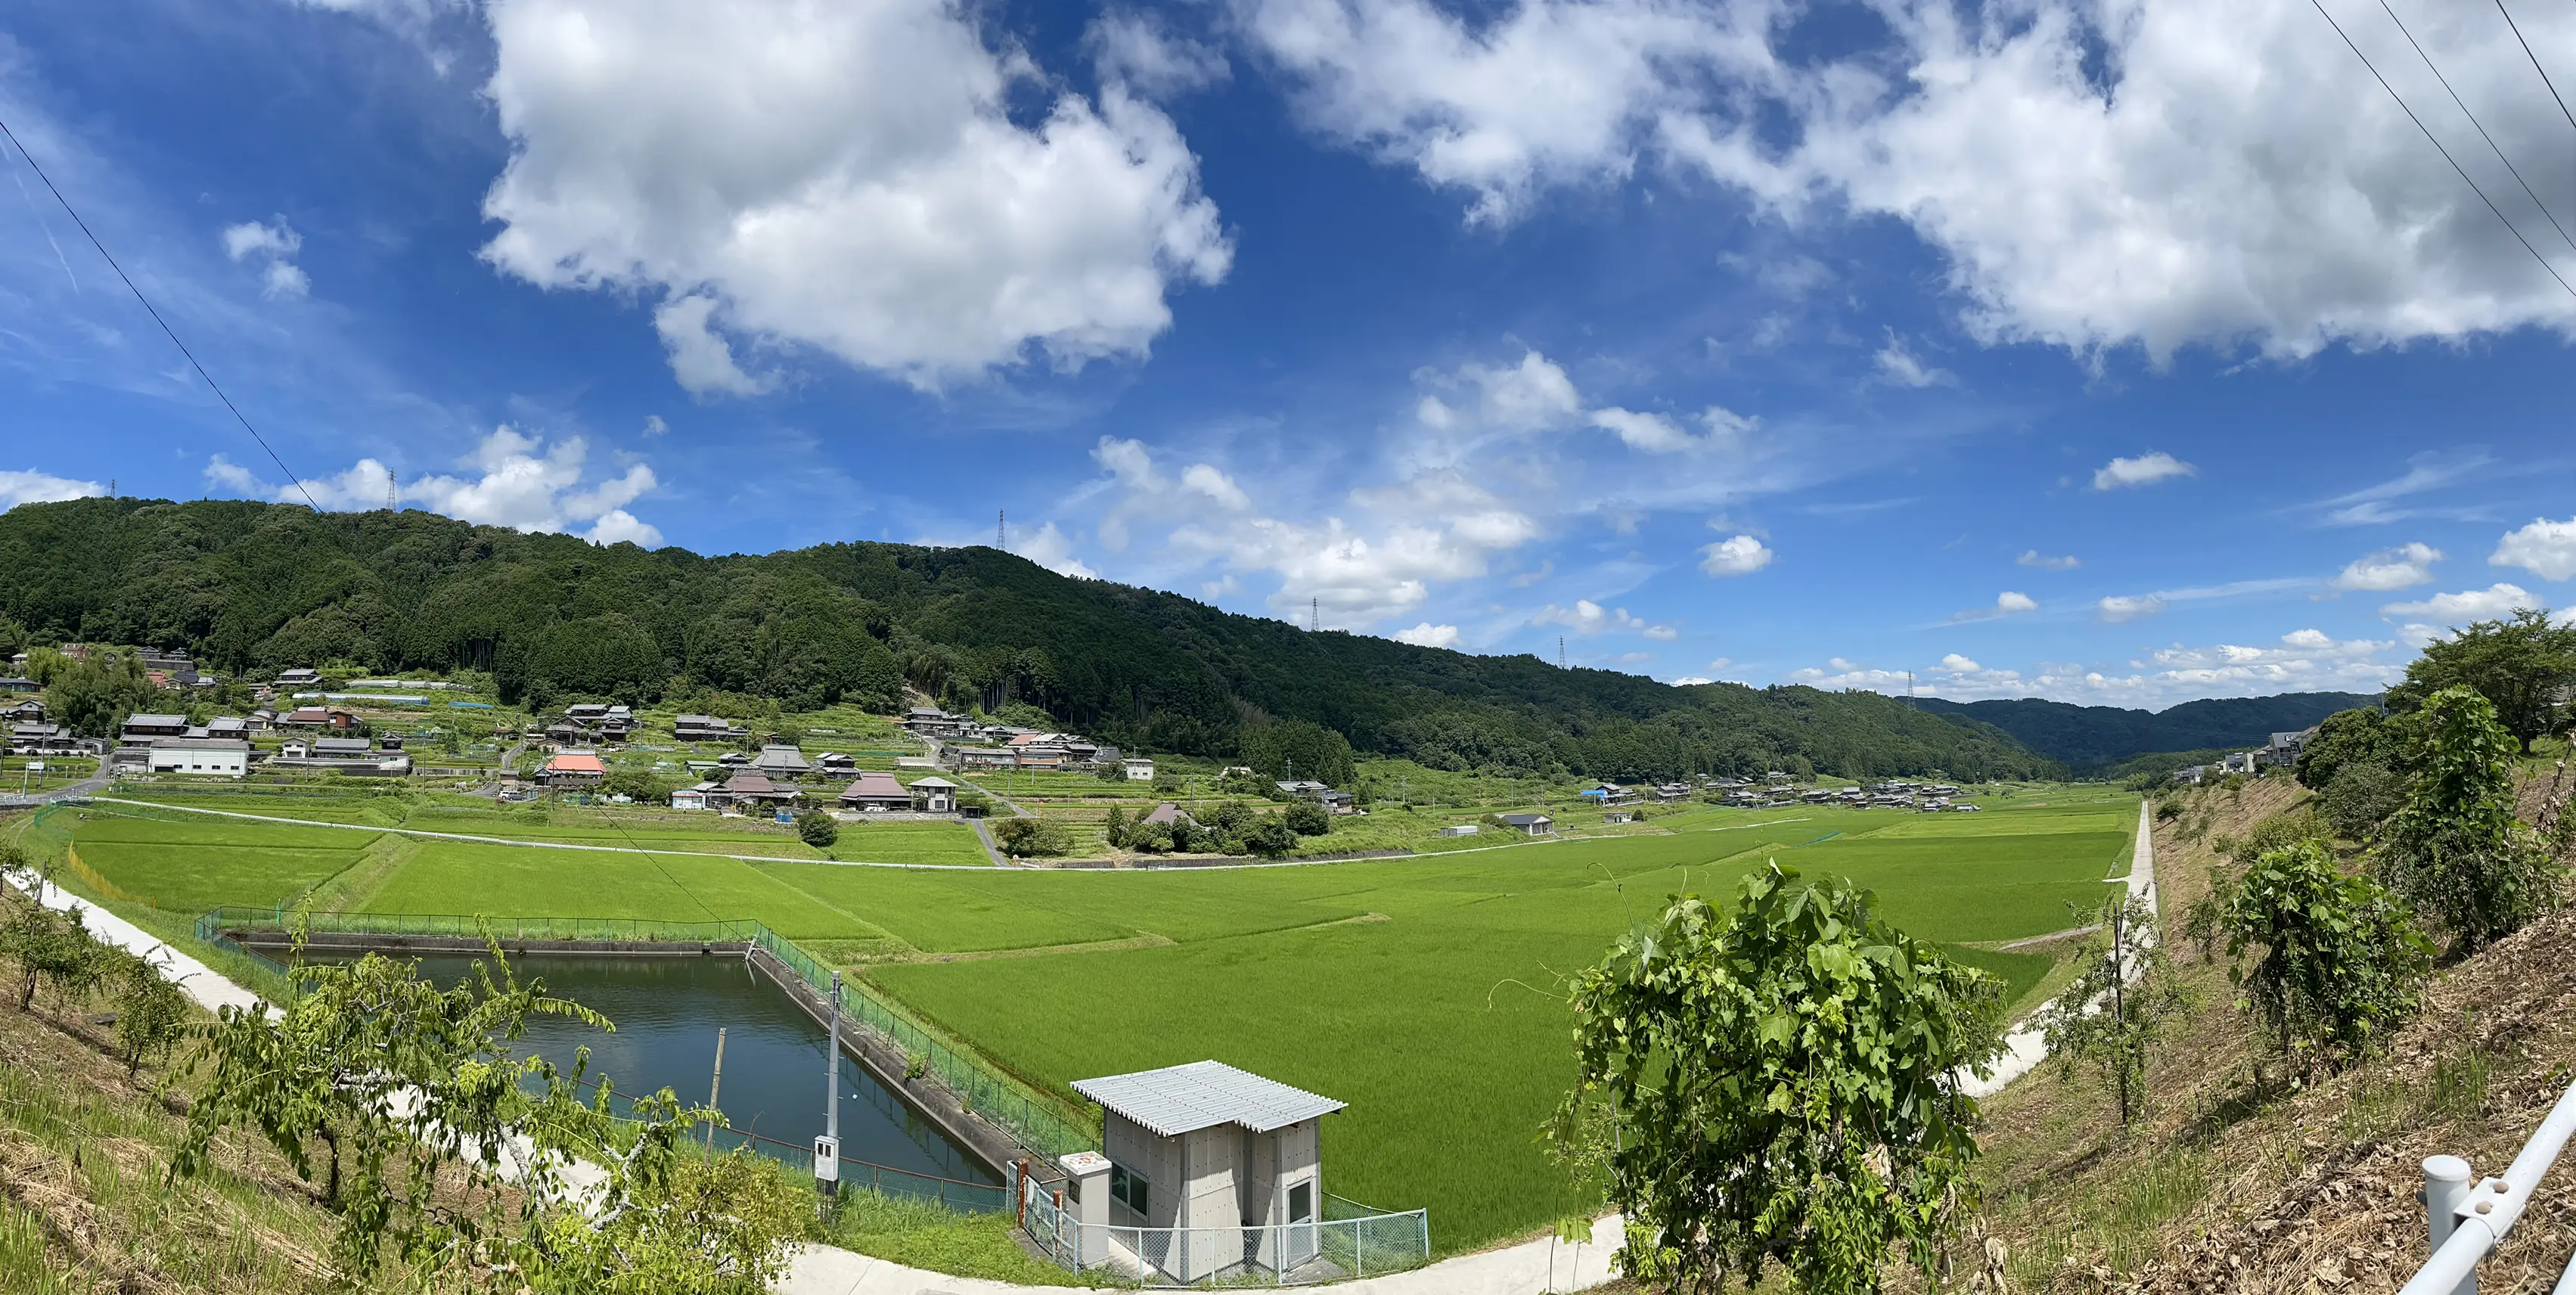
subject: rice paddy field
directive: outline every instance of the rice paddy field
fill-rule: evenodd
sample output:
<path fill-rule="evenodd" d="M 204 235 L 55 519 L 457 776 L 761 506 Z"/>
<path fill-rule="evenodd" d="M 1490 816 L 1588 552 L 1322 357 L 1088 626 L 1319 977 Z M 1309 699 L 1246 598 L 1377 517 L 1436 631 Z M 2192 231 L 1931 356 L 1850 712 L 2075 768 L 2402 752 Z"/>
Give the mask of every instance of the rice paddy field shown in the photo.
<path fill-rule="evenodd" d="M 1664 815 L 1639 834 L 1544 843 L 1483 845 L 1438 855 L 1311 865 L 1162 870 L 886 869 L 787 857 L 753 862 L 679 852 L 741 833 L 674 826 L 675 815 L 637 815 L 616 829 L 560 819 L 523 822 L 517 837 L 565 842 L 671 841 L 671 853 L 609 853 L 410 838 L 366 829 L 406 825 L 461 832 L 466 808 L 410 809 L 388 824 L 385 805 L 342 807 L 361 828 L 296 828 L 236 821 L 168 822 L 92 813 L 72 834 L 82 860 L 109 881 L 164 906 L 275 902 L 310 891 L 317 905 L 372 913 L 759 920 L 858 974 L 905 1009 L 1033 1087 L 1070 1102 L 1072 1079 L 1214 1058 L 1349 1102 L 1325 1127 L 1327 1189 L 1384 1208 L 1428 1207 L 1435 1250 L 1450 1254 L 1531 1232 L 1584 1205 L 1534 1140 L 1570 1077 L 1570 1028 L 1557 987 L 1629 926 L 1684 890 L 1719 897 L 1765 859 L 1872 887 L 1892 920 L 2001 978 L 2024 1007 L 2054 962 L 1994 946 L 2075 926 L 2070 906 L 2098 902 L 2128 867 L 2137 802 L 2100 788 L 2024 789 L 1973 816 L 1794 807 L 1763 811 L 1699 808 Z M 903 823 L 851 826 L 835 851 L 849 857 L 859 838 L 899 841 Z"/>

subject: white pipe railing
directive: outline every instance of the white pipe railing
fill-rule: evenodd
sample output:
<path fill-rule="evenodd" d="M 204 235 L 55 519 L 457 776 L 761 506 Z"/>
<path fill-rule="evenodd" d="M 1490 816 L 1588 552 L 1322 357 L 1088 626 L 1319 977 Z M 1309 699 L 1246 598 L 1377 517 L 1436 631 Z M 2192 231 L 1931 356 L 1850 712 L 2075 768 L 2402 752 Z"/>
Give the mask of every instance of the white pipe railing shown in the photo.
<path fill-rule="evenodd" d="M 2468 1163 L 2452 1156 L 2429 1157 L 2423 1165 L 2430 1258 L 2401 1291 L 2401 1295 L 2476 1295 L 2476 1265 L 2496 1250 L 2526 1209 L 2533 1194 L 2576 1131 L 2576 1085 L 2571 1085 L 2502 1175 L 2471 1183 Z M 2563 1295 L 2576 1291 L 2576 1263 L 2556 1288 Z"/>

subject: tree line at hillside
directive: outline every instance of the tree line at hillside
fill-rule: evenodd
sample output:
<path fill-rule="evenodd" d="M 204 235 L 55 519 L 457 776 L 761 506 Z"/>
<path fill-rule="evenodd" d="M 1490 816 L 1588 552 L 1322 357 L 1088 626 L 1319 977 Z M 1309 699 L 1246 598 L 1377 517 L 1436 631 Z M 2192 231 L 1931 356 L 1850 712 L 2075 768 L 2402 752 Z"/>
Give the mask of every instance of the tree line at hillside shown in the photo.
<path fill-rule="evenodd" d="M 1782 770 L 1860 777 L 1931 773 L 1971 780 L 2049 776 L 2057 767 L 1997 729 L 1872 694 L 1717 684 L 1680 688 L 1613 671 L 1557 668 L 1532 656 L 1478 656 L 1232 614 L 1172 594 L 1059 575 L 999 550 L 847 542 L 761 556 L 706 556 L 470 525 L 423 512 L 330 513 L 245 501 L 163 502 L 118 498 L 22 506 L 0 516 L 0 615 L 32 642 L 92 641 L 188 650 L 212 670 L 245 671 L 336 663 L 367 671 L 489 670 L 506 701 L 541 708 L 595 696 L 638 702 L 719 692 L 774 700 L 791 711 L 844 702 L 892 712 L 912 688 L 952 707 L 1040 706 L 1061 723 L 1120 746 L 1285 765 L 1314 735 L 1271 731 L 1295 720 L 1332 732 L 1352 752 L 1406 756 L 1433 768 L 1639 779 Z"/>
<path fill-rule="evenodd" d="M 2241 750 L 2263 744 L 2271 733 L 2304 730 L 2332 713 L 2371 702 L 2371 697 L 2349 692 L 2286 693 L 2269 697 L 2200 699 L 2155 712 L 2104 706 L 2084 706 L 2038 698 L 1995 699 L 1964 703 L 1932 698 L 1920 699 L 1922 708 L 1992 724 L 2035 751 L 2085 774 L 2118 779 L 2117 764 L 2150 754 Z"/>

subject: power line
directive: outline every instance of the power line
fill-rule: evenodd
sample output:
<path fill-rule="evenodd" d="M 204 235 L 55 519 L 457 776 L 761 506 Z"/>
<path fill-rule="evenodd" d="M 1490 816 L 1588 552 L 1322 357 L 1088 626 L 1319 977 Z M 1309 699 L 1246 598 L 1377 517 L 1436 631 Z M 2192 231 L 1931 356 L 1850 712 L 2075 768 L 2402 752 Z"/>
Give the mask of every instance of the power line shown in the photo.
<path fill-rule="evenodd" d="M 2576 250 L 2576 239 L 2572 239 L 2532 188 L 2464 102 L 2386 0 L 2380 0 L 2382 7 L 2422 60 L 2495 154 L 2534 202 L 2572 250 Z"/>
<path fill-rule="evenodd" d="M 2463 180 L 2535 259 L 2572 297 L 2576 297 L 2576 285 L 2571 285 L 2533 246 L 2466 172 L 2413 110 L 2332 17 L 2319 0 L 2311 0 L 2312 4 L 2397 104 Z"/>
<path fill-rule="evenodd" d="M 2537 59 L 2502 0 L 2496 0 L 2499 10 L 2537 72 L 2571 126 L 2576 128 L 2576 112 L 2572 112 Z"/>
<path fill-rule="evenodd" d="M 300 479 L 283 461 L 206 370 L 126 273 L 68 200 L 5 123 L 0 120 L 0 134 L 9 140 L 111 267 L 224 405 L 318 513 L 324 511 Z"/>

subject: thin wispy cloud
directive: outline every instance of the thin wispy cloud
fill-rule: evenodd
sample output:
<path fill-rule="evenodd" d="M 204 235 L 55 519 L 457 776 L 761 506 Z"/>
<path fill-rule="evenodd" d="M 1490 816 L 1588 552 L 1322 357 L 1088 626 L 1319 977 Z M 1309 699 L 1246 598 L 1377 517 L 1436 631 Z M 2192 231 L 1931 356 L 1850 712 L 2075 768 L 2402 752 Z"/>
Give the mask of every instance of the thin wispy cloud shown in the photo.
<path fill-rule="evenodd" d="M 2410 457 L 2407 471 L 2387 481 L 2317 502 L 2310 506 L 2321 512 L 2324 523 L 2331 525 L 2371 525 L 2415 518 L 2474 519 L 2485 511 L 2474 507 L 2435 508 L 2394 506 L 2395 502 L 2438 490 L 2477 476 L 2496 461 L 2484 448 L 2470 447 L 2456 450 L 2420 452 Z"/>

